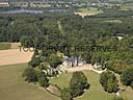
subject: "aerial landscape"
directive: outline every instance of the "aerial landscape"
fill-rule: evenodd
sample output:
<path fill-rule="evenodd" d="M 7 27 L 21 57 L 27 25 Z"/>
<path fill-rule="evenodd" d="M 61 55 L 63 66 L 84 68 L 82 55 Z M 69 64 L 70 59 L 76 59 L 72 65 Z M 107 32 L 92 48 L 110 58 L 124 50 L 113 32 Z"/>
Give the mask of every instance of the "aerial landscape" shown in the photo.
<path fill-rule="evenodd" d="M 0 100 L 133 100 L 133 0 L 0 0 Z"/>

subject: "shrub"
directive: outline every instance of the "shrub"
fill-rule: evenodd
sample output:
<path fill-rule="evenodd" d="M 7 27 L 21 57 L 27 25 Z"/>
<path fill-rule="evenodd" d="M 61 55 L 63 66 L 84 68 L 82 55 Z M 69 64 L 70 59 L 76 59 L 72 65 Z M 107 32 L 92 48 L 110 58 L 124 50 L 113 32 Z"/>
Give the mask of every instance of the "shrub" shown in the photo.
<path fill-rule="evenodd" d="M 42 70 L 47 70 L 49 68 L 49 64 L 46 62 L 42 62 L 44 63 L 40 63 L 39 68 Z"/>
<path fill-rule="evenodd" d="M 121 76 L 121 80 L 123 84 L 129 86 L 133 86 L 133 68 L 129 68 L 131 69 L 128 69 L 124 71 L 123 72 Z"/>
<path fill-rule="evenodd" d="M 39 57 L 33 57 L 31 61 L 28 63 L 33 67 L 34 67 L 38 66 L 41 62 Z"/>
<path fill-rule="evenodd" d="M 111 72 L 107 71 L 108 72 L 103 72 L 100 77 L 100 82 L 103 87 L 105 91 L 110 92 L 108 93 L 117 92 L 119 90 L 118 86 L 118 82 L 115 75 Z"/>
<path fill-rule="evenodd" d="M 71 93 L 72 97 L 76 97 L 81 95 L 82 93 L 83 95 L 84 89 L 88 89 L 89 88 L 89 84 L 88 84 L 86 76 L 81 72 L 75 72 L 72 77 L 71 82 L 70 80 L 70 85 Z"/>
<path fill-rule="evenodd" d="M 49 80 L 46 75 L 42 72 L 41 72 L 39 73 L 38 74 L 38 81 L 40 85 L 40 86 L 44 87 L 48 87 L 49 85 Z"/>
<path fill-rule="evenodd" d="M 25 80 L 29 82 L 36 82 L 37 80 L 37 76 L 36 71 L 31 67 L 29 67 L 25 69 L 23 75 L 24 78 L 25 76 Z"/>
<path fill-rule="evenodd" d="M 132 90 L 133 88 L 133 81 L 131 84 Z"/>

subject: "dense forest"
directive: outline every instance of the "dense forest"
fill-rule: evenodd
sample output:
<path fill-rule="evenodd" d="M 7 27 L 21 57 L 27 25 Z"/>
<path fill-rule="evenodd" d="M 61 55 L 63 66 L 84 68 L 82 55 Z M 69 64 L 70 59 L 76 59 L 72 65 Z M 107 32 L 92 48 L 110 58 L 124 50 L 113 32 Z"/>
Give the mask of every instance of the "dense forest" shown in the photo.
<path fill-rule="evenodd" d="M 30 47 L 35 47 L 35 48 L 40 50 L 40 49 L 44 50 L 44 47 L 48 49 L 49 47 L 53 47 L 54 51 L 59 51 L 70 57 L 74 56 L 77 60 L 77 66 L 78 64 L 78 60 L 80 57 L 84 59 L 87 63 L 98 64 L 103 66 L 103 68 L 108 68 L 117 72 L 120 73 L 125 69 L 129 67 L 133 67 L 133 55 L 132 51 L 133 47 L 133 32 L 133 22 L 131 21 L 133 18 L 128 16 L 124 17 L 115 18 L 113 17 L 106 18 L 95 16 L 97 17 L 87 17 L 83 18 L 79 16 L 71 15 L 42 15 L 38 16 L 28 15 L 15 15 L 13 16 L 1 16 L 0 19 L 0 42 L 21 42 L 23 46 Z M 48 55 L 46 54 L 42 54 L 42 56 Z"/>

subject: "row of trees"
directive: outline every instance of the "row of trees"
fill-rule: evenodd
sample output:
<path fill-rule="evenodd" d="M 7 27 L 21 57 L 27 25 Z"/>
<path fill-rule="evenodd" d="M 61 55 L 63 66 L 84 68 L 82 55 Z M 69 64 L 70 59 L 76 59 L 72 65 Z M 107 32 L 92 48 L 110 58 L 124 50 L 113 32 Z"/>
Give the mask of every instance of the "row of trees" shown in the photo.
<path fill-rule="evenodd" d="M 81 17 L 72 15 L 68 16 L 61 16 L 53 15 L 54 16 L 49 15 L 40 16 L 24 15 L 16 16 L 6 16 L 0 17 L 0 41 L 6 42 L 9 41 L 16 42 L 20 40 L 21 36 L 35 36 L 47 34 L 52 33 L 59 33 L 57 22 L 59 20 L 61 20 L 61 22 L 66 33 L 66 30 L 71 33 L 75 33 L 80 32 L 84 34 L 88 34 L 89 36 L 93 36 L 92 35 L 98 38 L 99 37 L 107 35 L 109 36 L 112 35 L 128 35 L 128 34 L 132 35 L 133 28 L 132 27 L 133 23 L 129 20 L 133 20 L 132 19 L 131 17 L 121 17 L 116 19 L 116 18 L 109 16 L 107 18 L 99 17 L 85 17 L 83 20 Z M 120 20 L 121 23 L 117 22 L 115 23 L 107 22 L 112 20 Z M 89 35 L 88 33 L 89 31 Z M 21 20 L 22 19 L 24 20 Z"/>

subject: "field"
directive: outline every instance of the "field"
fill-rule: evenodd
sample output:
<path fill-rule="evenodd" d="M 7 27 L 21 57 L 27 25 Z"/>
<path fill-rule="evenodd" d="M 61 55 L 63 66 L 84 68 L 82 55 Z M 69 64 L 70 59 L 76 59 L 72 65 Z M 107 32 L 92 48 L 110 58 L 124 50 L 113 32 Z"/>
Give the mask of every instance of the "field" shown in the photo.
<path fill-rule="evenodd" d="M 75 15 L 79 15 L 83 17 L 86 16 L 91 16 L 96 15 L 102 13 L 103 13 L 103 11 L 97 8 L 91 7 L 87 8 L 81 8 L 77 10 L 79 11 L 75 12 Z"/>
<path fill-rule="evenodd" d="M 88 79 L 88 81 L 90 84 L 90 89 L 86 91 L 84 95 L 73 100 L 112 100 L 113 96 L 113 94 L 111 95 L 107 94 L 109 93 L 104 92 L 104 91 L 99 83 L 99 75 L 97 73 L 90 71 L 84 71 L 84 72 Z M 51 81 L 52 84 L 54 84 L 58 85 L 61 89 L 66 88 L 70 85 L 68 84 L 72 76 L 72 73 L 65 73 L 67 74 L 63 74 L 57 78 L 56 78 L 52 80 Z"/>
<path fill-rule="evenodd" d="M 99 82 L 99 74 L 96 73 L 91 71 L 84 71 L 84 72 L 88 79 L 88 81 L 90 84 L 90 89 L 85 92 L 84 95 L 83 95 L 80 97 L 73 99 L 76 100 L 113 100 L 113 97 L 116 95 L 112 94 L 109 94 L 104 91 Z M 69 82 L 72 76 L 72 73 L 65 73 L 61 75 L 57 78 L 52 79 L 51 82 L 53 84 L 55 84 L 61 88 L 61 89 L 66 88 L 69 86 Z M 133 96 L 132 95 L 133 92 L 131 88 L 127 87 L 126 89 L 127 90 L 123 92 L 122 95 L 124 99 L 125 100 L 132 100 Z"/>
<path fill-rule="evenodd" d="M 59 100 L 61 99 L 57 97 L 52 95 L 43 89 L 38 87 L 38 86 L 31 84 L 26 83 L 23 79 L 22 77 L 22 73 L 27 66 L 27 64 L 15 64 L 17 65 L 12 65 L 0 66 L 0 81 L 1 79 L 0 86 L 0 100 Z M 88 81 L 90 84 L 90 88 L 80 97 L 73 99 L 76 100 L 112 100 L 112 99 L 114 96 L 114 94 L 109 94 L 105 92 L 99 83 L 99 74 L 96 73 L 91 71 L 84 71 L 84 72 L 88 79 Z M 55 84 L 61 88 L 62 89 L 69 86 L 69 82 L 72 76 L 72 73 L 64 73 L 60 75 L 58 76 L 60 77 L 56 77 L 50 80 L 50 83 Z M 132 93 L 133 93 L 132 89 L 128 87 L 125 92 L 122 93 L 122 95 L 125 99 L 123 100 L 132 100 Z"/>
<path fill-rule="evenodd" d="M 24 69 L 27 65 L 28 64 L 21 64 L 17 65 L 13 65 L 5 66 L 0 66 L 0 100 L 60 100 L 60 99 L 50 94 L 46 91 L 42 89 L 38 88 L 38 87 L 31 84 L 26 83 L 23 79 L 22 77 L 22 73 Z"/>
<path fill-rule="evenodd" d="M 13 64 L 26 63 L 30 61 L 33 54 L 33 52 L 24 52 L 23 50 L 21 51 L 18 49 L 10 49 L 8 50 L 0 50 L 0 65 L 8 65 Z"/>

